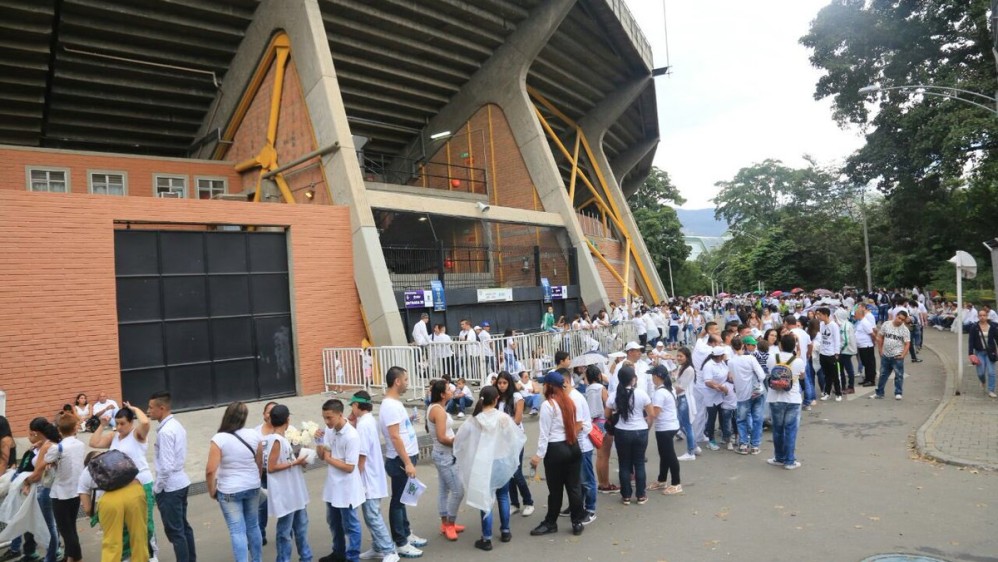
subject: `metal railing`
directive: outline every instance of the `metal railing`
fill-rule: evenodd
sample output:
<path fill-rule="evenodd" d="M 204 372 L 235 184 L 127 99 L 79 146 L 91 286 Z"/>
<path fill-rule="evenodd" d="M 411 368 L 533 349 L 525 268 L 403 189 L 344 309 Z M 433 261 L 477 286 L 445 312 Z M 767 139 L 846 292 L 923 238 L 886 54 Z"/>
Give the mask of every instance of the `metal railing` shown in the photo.
<path fill-rule="evenodd" d="M 491 375 L 504 370 L 515 374 L 528 370 L 533 378 L 554 368 L 554 354 L 561 349 L 573 357 L 589 352 L 609 353 L 622 350 L 627 342 L 637 340 L 636 333 L 630 321 L 614 326 L 558 332 L 540 332 L 492 338 L 488 343 L 473 341 L 434 342 L 422 347 L 412 346 L 393 346 L 358 348 L 327 348 L 322 350 L 324 377 L 326 391 L 362 388 L 374 394 L 383 393 L 385 388 L 384 374 L 392 366 L 404 367 L 409 373 L 409 400 L 421 400 L 431 380 L 448 373 L 454 379 L 461 378 L 480 386 L 489 384 Z"/>
<path fill-rule="evenodd" d="M 425 289 L 431 280 L 443 280 L 447 288 L 529 287 L 538 286 L 541 278 L 546 277 L 552 285 L 574 285 L 571 263 L 571 252 L 557 248 L 544 248 L 537 246 L 449 246 L 425 247 L 394 245 L 382 246 L 394 291 Z"/>
<path fill-rule="evenodd" d="M 416 186 L 477 194 L 488 194 L 488 177 L 486 168 L 468 166 L 446 162 L 428 161 L 400 157 L 389 154 L 362 152 L 358 152 L 365 180 L 391 184 Z"/>

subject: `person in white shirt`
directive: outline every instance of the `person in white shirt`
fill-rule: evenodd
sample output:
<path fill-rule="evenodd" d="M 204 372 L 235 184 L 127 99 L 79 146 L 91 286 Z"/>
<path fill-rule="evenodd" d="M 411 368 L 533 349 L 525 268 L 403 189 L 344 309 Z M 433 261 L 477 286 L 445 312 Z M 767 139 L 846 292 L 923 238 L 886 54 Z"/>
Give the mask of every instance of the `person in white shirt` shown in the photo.
<path fill-rule="evenodd" d="M 482 354 L 485 360 L 486 368 L 489 372 L 494 372 L 496 368 L 495 350 L 493 349 L 491 331 L 491 324 L 487 321 L 483 321 L 480 325 L 475 327 L 476 336 L 480 344 Z"/>
<path fill-rule="evenodd" d="M 654 391 L 650 375 L 648 372 L 651 367 L 651 361 L 647 358 L 643 347 L 636 342 L 628 342 L 625 347 L 626 361 L 630 362 L 637 378 L 637 387 L 642 389 L 650 395 L 650 391 Z M 618 375 L 620 368 L 624 365 L 624 361 L 615 365 L 608 382 L 608 394 L 614 394 L 619 383 Z"/>
<path fill-rule="evenodd" d="M 473 392 L 466 382 L 465 378 L 459 378 L 456 382 L 456 387 L 453 393 L 453 397 L 448 402 L 446 406 L 446 411 L 451 414 L 456 414 L 459 419 L 465 418 L 465 409 L 474 404 L 474 396 Z"/>
<path fill-rule="evenodd" d="M 79 393 L 74 402 L 74 410 L 75 414 L 80 421 L 80 426 L 79 431 L 84 431 L 86 422 L 92 415 L 92 408 L 85 393 Z"/>
<path fill-rule="evenodd" d="M 59 415 L 55 425 L 62 438 L 60 442 L 49 447 L 44 458 L 46 465 L 55 465 L 55 478 L 50 489 L 53 514 L 58 531 L 63 539 L 63 547 L 67 562 L 79 562 L 83 559 L 76 525 L 76 521 L 80 506 L 80 498 L 77 492 L 80 475 L 83 469 L 83 463 L 86 447 L 76 436 L 79 426 L 78 419 L 74 414 L 64 412 Z"/>
<path fill-rule="evenodd" d="M 430 337 L 430 352 L 429 357 L 434 370 L 440 375 L 456 375 L 454 359 L 454 351 L 451 345 L 452 339 L 446 332 L 446 326 L 442 324 L 436 324 Z"/>
<path fill-rule="evenodd" d="M 153 491 L 167 537 L 174 549 L 176 560 L 180 562 L 196 561 L 196 549 L 193 531 L 187 519 L 188 496 L 190 480 L 184 469 L 187 452 L 187 436 L 185 428 L 173 415 L 171 409 L 172 400 L 169 392 L 162 391 L 153 394 L 149 399 L 148 417 L 159 423 L 154 450 L 154 464 L 156 473 Z"/>
<path fill-rule="evenodd" d="M 726 355 L 725 346 L 715 346 L 711 352 L 710 360 L 705 364 L 700 374 L 703 378 L 704 390 L 702 404 L 707 408 L 707 418 L 705 429 L 709 449 L 716 451 L 720 448 L 715 438 L 715 424 L 720 421 L 722 442 L 730 442 L 731 436 L 731 418 L 734 412 L 732 409 L 721 407 L 726 395 L 731 392 L 727 385 L 729 369 L 725 360 Z"/>
<path fill-rule="evenodd" d="M 583 499 L 583 505 L 586 513 L 582 521 L 582 525 L 587 525 L 596 519 L 597 488 L 597 482 L 593 459 L 594 447 L 588 433 L 592 430 L 592 416 L 585 396 L 572 385 L 571 378 L 564 373 L 561 373 L 565 381 L 564 390 L 569 393 L 569 397 L 573 402 L 577 415 L 582 419 L 577 438 L 582 453 L 581 474 L 581 479 Z"/>
<path fill-rule="evenodd" d="M 791 388 L 785 391 L 769 388 L 767 392 L 767 402 L 770 406 L 775 454 L 773 458 L 767 459 L 767 463 L 774 466 L 782 466 L 790 471 L 800 467 L 800 462 L 796 460 L 795 454 L 801 404 L 801 383 L 804 379 L 805 366 L 804 359 L 795 353 L 799 342 L 792 334 L 786 334 L 780 338 L 780 351 L 772 350 L 767 361 L 768 370 L 772 375 L 775 365 L 788 365 L 792 373 Z"/>
<path fill-rule="evenodd" d="M 312 560 L 312 552 L 308 540 L 308 523 L 307 506 L 309 502 L 309 495 L 304 476 L 303 467 L 309 459 L 305 456 L 296 457 L 292 447 L 285 437 L 290 421 L 290 412 L 286 405 L 277 404 L 271 409 L 270 418 L 275 432 L 266 437 L 262 445 L 266 461 L 266 470 L 268 474 L 268 504 L 269 516 L 277 518 L 276 540 L 277 562 L 291 562 L 293 541 L 301 560 Z"/>
<path fill-rule="evenodd" d="M 647 343 L 647 326 L 644 321 L 640 309 L 634 311 L 631 321 L 633 326 L 638 336 L 639 342 L 643 348 Z"/>
<path fill-rule="evenodd" d="M 864 381 L 860 384 L 864 387 L 876 386 L 876 364 L 874 344 L 877 330 L 873 316 L 864 304 L 860 303 L 853 310 L 853 315 L 856 320 L 855 327 L 855 334 L 858 356 L 863 369 Z"/>
<path fill-rule="evenodd" d="M 113 428 L 115 424 L 113 417 L 120 407 L 114 400 L 109 398 L 106 392 L 100 391 L 98 394 L 98 400 L 93 405 L 91 410 L 93 417 L 102 418 L 107 418 L 109 426 Z"/>
<path fill-rule="evenodd" d="M 320 560 L 359 560 L 362 536 L 357 510 L 366 500 L 363 483 L 358 467 L 360 452 L 360 439 L 356 429 L 347 422 L 342 401 L 331 398 L 322 405 L 322 414 L 326 427 L 323 438 L 323 443 L 318 450 L 318 458 L 328 466 L 323 492 L 323 500 L 327 505 L 327 521 L 333 534 L 333 553 Z"/>
<path fill-rule="evenodd" d="M 227 407 L 218 431 L 212 438 L 205 472 L 207 489 L 210 497 L 218 500 L 229 531 L 233 557 L 236 562 L 260 562 L 262 558 L 262 535 L 259 528 L 258 509 L 261 486 L 262 450 L 260 433 L 244 426 L 248 415 L 248 408 L 243 402 L 233 402 Z"/>
<path fill-rule="evenodd" d="M 660 331 L 655 320 L 655 315 L 653 311 L 648 311 L 642 315 L 646 329 L 646 345 L 654 346 L 658 341 L 661 335 Z"/>
<path fill-rule="evenodd" d="M 811 338 L 808 334 L 800 325 L 796 316 L 788 315 L 784 319 L 784 324 L 789 331 L 794 335 L 796 343 L 795 352 L 799 358 L 803 359 L 806 364 L 813 350 L 813 346 Z M 803 409 L 810 409 L 810 403 L 815 400 L 813 385 L 814 383 L 812 374 L 809 372 L 804 381 L 804 386 Z"/>
<path fill-rule="evenodd" d="M 742 354 L 743 347 L 757 345 L 756 339 L 750 336 L 732 339 L 732 349 L 736 354 L 727 361 L 734 387 L 734 394 L 737 401 L 736 423 L 739 445 L 737 450 L 739 454 L 758 454 L 760 450 L 763 421 L 763 410 L 765 403 L 763 384 L 765 373 L 755 356 L 751 354 Z"/>
<path fill-rule="evenodd" d="M 430 320 L 429 314 L 425 313 L 422 313 L 419 321 L 417 321 L 414 325 L 411 333 L 412 341 L 416 346 L 422 347 L 427 345 L 430 341 L 427 327 L 428 327 Z"/>
<path fill-rule="evenodd" d="M 819 364 L 824 373 L 824 385 L 821 400 L 827 400 L 834 388 L 835 402 L 840 402 L 842 398 L 842 390 L 838 368 L 841 348 L 841 339 L 840 326 L 832 319 L 830 309 L 826 307 L 819 307 L 815 313 L 820 325 L 821 341 L 819 351 Z"/>
<path fill-rule="evenodd" d="M 614 413 L 620 414 L 614 426 L 614 441 L 619 461 L 619 478 L 623 505 L 629 505 L 635 496 L 639 505 L 647 502 L 645 458 L 648 441 L 648 433 L 649 425 L 646 419 L 654 419 L 650 396 L 644 389 L 638 386 L 635 370 L 629 366 L 622 366 L 618 372 L 619 383 L 615 392 L 609 395 L 605 415 L 610 420 Z M 632 473 L 636 478 L 632 489 L 631 477 Z"/>
<path fill-rule="evenodd" d="M 401 503 L 402 494 L 409 479 L 416 476 L 415 464 L 418 459 L 419 449 L 415 429 L 400 397 L 408 390 L 408 372 L 401 367 L 393 366 L 385 374 L 386 389 L 379 413 L 379 427 L 386 443 L 385 462 L 385 470 L 391 481 L 391 500 L 389 510 L 389 525 L 399 557 L 414 558 L 422 556 L 421 547 L 426 545 L 428 541 L 412 533 L 405 505 Z"/>
<path fill-rule="evenodd" d="M 657 446 L 660 458 L 659 470 L 656 482 L 649 486 L 649 490 L 662 490 L 662 494 L 669 495 L 683 493 L 680 477 L 680 465 L 674 448 L 675 438 L 680 426 L 678 416 L 678 399 L 674 392 L 670 374 L 667 368 L 661 365 L 653 368 L 652 373 L 653 380 L 656 387 L 651 402 L 654 415 L 654 427 Z M 666 481 L 671 472 L 671 483 Z"/>
<path fill-rule="evenodd" d="M 364 486 L 365 498 L 362 508 L 364 522 L 371 534 L 372 548 L 360 554 L 361 559 L 380 559 L 384 562 L 397 562 L 399 558 L 390 533 L 381 513 L 381 499 L 390 496 L 387 481 L 377 423 L 372 414 L 373 406 L 370 394 L 365 390 L 356 391 L 350 400 L 350 404 L 360 442 L 358 466 Z"/>

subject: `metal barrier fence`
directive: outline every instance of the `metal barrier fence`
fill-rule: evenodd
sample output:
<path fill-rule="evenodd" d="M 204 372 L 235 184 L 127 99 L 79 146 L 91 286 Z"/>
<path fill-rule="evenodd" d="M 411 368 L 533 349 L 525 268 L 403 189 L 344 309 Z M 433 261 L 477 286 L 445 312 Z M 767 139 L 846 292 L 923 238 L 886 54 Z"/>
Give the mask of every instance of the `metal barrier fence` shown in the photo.
<path fill-rule="evenodd" d="M 385 393 L 384 375 L 391 366 L 398 366 L 408 370 L 410 399 L 421 399 L 430 380 L 449 374 L 453 378 L 464 378 L 472 384 L 487 385 L 492 374 L 505 370 L 515 374 L 528 370 L 533 378 L 554 368 L 554 356 L 557 351 L 566 351 L 572 358 L 592 350 L 606 354 L 622 350 L 627 341 L 637 341 L 635 330 L 628 321 L 616 326 L 560 332 L 540 332 L 493 338 L 487 345 L 491 353 L 487 352 L 482 342 L 453 341 L 449 342 L 434 342 L 424 347 L 406 346 L 392 346 L 360 348 L 327 348 L 323 350 L 324 381 L 326 390 L 365 389 L 372 393 Z"/>

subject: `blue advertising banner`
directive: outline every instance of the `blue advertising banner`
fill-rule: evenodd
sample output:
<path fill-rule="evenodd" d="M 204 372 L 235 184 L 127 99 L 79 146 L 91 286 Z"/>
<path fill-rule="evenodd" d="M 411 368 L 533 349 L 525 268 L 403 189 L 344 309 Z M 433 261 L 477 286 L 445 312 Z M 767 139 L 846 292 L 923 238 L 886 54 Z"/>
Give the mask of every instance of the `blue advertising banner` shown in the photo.
<path fill-rule="evenodd" d="M 567 286 L 550 286 L 551 294 L 551 298 L 559 300 L 565 300 L 567 297 Z"/>
<path fill-rule="evenodd" d="M 548 278 L 542 276 L 541 280 L 541 284 L 543 292 L 543 302 L 548 303 L 552 302 L 552 295 L 551 286 Z"/>
<path fill-rule="evenodd" d="M 405 302 L 405 308 L 407 309 L 432 307 L 434 303 L 431 291 L 421 290 L 412 290 L 404 292 Z"/>
<path fill-rule="evenodd" d="M 443 283 L 439 280 L 431 280 L 431 293 L 434 311 L 439 312 L 446 310 L 446 303 Z"/>

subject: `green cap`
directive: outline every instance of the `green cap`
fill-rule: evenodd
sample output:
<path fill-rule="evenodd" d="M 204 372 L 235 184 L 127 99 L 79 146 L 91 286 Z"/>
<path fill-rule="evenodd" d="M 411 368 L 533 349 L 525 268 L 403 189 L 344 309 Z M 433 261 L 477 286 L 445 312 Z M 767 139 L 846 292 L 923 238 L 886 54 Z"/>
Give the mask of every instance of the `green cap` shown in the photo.
<path fill-rule="evenodd" d="M 746 345 L 757 345 L 757 340 L 752 336 L 745 336 L 742 341 Z"/>

